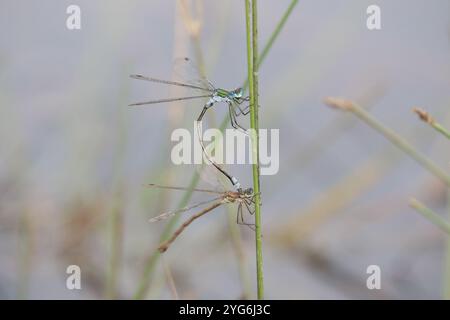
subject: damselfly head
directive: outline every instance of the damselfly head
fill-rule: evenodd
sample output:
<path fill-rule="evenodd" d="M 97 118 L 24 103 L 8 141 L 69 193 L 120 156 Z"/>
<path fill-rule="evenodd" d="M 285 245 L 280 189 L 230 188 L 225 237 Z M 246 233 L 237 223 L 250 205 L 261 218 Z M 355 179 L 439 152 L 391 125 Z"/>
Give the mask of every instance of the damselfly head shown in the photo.
<path fill-rule="evenodd" d="M 234 97 L 237 98 L 242 98 L 243 94 L 243 90 L 242 88 L 238 88 L 234 90 L 233 93 Z"/>
<path fill-rule="evenodd" d="M 250 196 L 248 195 L 253 195 L 253 188 L 248 188 L 243 190 L 243 194 Z"/>

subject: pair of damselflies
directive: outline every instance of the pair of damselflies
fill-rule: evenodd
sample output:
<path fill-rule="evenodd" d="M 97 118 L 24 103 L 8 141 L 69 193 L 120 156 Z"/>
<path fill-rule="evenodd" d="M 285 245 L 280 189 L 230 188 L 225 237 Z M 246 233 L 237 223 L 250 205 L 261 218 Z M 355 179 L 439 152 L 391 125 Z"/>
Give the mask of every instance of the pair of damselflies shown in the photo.
<path fill-rule="evenodd" d="M 232 91 L 214 87 L 211 82 L 202 77 L 198 77 L 196 81 L 183 82 L 166 80 L 135 74 L 130 78 L 181 87 L 200 92 L 200 94 L 171 98 L 146 101 L 130 104 L 130 106 L 138 106 L 197 99 L 208 99 L 197 119 L 197 128 L 200 144 L 203 152 L 210 163 L 229 180 L 236 189 L 236 191 L 226 191 L 222 192 L 214 190 L 200 189 L 192 189 L 192 191 L 215 194 L 214 198 L 186 207 L 176 210 L 167 212 L 150 219 L 150 223 L 166 219 L 175 215 L 209 204 L 211 204 L 199 212 L 193 215 L 178 228 L 169 239 L 159 245 L 159 252 L 165 252 L 173 242 L 192 222 L 223 204 L 230 203 L 237 203 L 237 214 L 236 219 L 238 224 L 246 225 L 252 228 L 253 224 L 245 222 L 244 217 L 244 210 L 253 215 L 254 211 L 254 194 L 252 188 L 242 189 L 237 179 L 229 174 L 212 159 L 209 156 L 204 146 L 200 133 L 200 129 L 203 118 L 208 109 L 212 107 L 219 102 L 225 102 L 228 106 L 228 111 L 232 127 L 239 130 L 246 131 L 238 122 L 236 118 L 241 115 L 248 115 L 250 108 L 250 104 L 242 108 L 244 102 L 249 101 L 249 97 L 243 97 L 243 88 L 238 88 Z M 188 188 L 156 185 L 151 184 L 148 186 L 162 189 L 185 190 L 189 190 Z M 188 58 L 181 59 L 185 65 L 189 64 L 192 70 L 192 64 Z"/>

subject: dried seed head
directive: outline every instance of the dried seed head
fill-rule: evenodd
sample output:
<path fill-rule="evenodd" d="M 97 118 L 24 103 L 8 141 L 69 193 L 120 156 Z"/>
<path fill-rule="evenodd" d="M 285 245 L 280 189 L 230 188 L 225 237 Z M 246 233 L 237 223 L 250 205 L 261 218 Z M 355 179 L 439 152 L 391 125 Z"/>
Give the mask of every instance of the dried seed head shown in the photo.
<path fill-rule="evenodd" d="M 414 112 L 418 115 L 421 120 L 426 122 L 430 124 L 434 123 L 434 119 L 425 111 L 419 108 L 413 108 L 413 112 Z"/>
<path fill-rule="evenodd" d="M 166 250 L 167 252 L 168 246 L 165 242 L 164 244 L 163 244 L 158 247 L 158 251 L 161 253 L 164 253 Z"/>
<path fill-rule="evenodd" d="M 353 102 L 347 99 L 334 97 L 328 97 L 324 99 L 324 103 L 329 106 L 335 108 L 342 109 L 340 110 L 350 111 L 353 107 L 354 106 Z"/>

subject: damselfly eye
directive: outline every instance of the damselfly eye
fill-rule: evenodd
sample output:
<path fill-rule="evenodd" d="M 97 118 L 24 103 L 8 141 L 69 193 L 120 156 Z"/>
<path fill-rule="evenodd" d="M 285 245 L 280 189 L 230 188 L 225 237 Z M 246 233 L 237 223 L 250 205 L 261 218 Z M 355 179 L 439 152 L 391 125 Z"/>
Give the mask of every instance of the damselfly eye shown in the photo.
<path fill-rule="evenodd" d="M 243 92 L 242 88 L 237 88 L 234 92 L 234 93 L 237 98 L 241 98 L 243 94 Z"/>
<path fill-rule="evenodd" d="M 251 188 L 247 188 L 246 190 L 245 188 L 245 193 L 248 195 L 252 195 L 253 193 L 253 189 Z"/>

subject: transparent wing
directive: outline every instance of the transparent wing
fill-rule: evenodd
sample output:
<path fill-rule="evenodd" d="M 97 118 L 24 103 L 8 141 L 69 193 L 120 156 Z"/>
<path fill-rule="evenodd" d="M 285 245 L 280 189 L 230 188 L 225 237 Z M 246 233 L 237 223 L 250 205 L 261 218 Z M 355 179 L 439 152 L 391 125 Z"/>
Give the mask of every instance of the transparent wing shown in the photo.
<path fill-rule="evenodd" d="M 178 81 L 172 81 L 156 78 L 145 76 L 138 74 L 137 74 L 130 75 L 131 78 L 139 80 L 143 80 L 151 82 L 158 83 L 173 85 L 177 86 L 182 87 L 200 90 L 203 91 L 209 92 L 213 91 L 206 87 L 199 85 L 191 84 L 187 82 L 185 83 Z"/>
<path fill-rule="evenodd" d="M 192 190 L 198 192 L 210 193 L 217 194 L 221 194 L 222 192 L 214 190 L 208 189 L 194 188 L 180 187 L 168 186 L 156 184 L 148 184 L 144 186 L 151 187 L 152 187 L 160 189 L 180 190 L 185 191 Z"/>
<path fill-rule="evenodd" d="M 205 77 L 202 76 L 193 62 L 191 62 L 189 58 L 176 58 L 173 64 L 173 73 L 169 80 L 138 74 L 132 74 L 130 77 L 137 80 L 146 81 L 158 84 L 168 85 L 169 90 L 168 93 L 169 98 L 155 99 L 130 104 L 129 106 L 136 106 L 188 100 L 201 99 L 206 99 L 212 95 L 214 88 Z"/>
<path fill-rule="evenodd" d="M 181 57 L 175 59 L 173 65 L 173 77 L 174 81 L 179 82 L 185 83 L 193 87 L 197 87 L 197 89 L 191 88 L 195 90 L 205 90 L 212 91 L 215 89 L 211 82 L 206 78 L 205 71 L 203 70 L 195 63 L 188 57 Z M 203 88 L 199 89 L 198 88 Z"/>
<path fill-rule="evenodd" d="M 180 101 L 197 99 L 210 97 L 210 95 L 199 95 L 195 96 L 191 96 L 174 98 L 170 98 L 153 100 L 146 101 L 129 104 L 129 106 L 139 106 L 143 105 L 156 104 L 168 102 Z"/>
<path fill-rule="evenodd" d="M 209 163 L 203 163 L 205 164 L 195 166 L 195 169 L 199 175 L 200 176 L 200 180 L 211 187 L 214 191 L 218 193 L 223 193 L 226 189 L 225 185 L 226 187 L 225 181 L 221 180 L 221 176 L 218 171 L 214 167 L 214 166 Z"/>
<path fill-rule="evenodd" d="M 152 223 L 159 221 L 164 220 L 173 216 L 180 213 L 186 212 L 190 210 L 207 204 L 212 202 L 221 200 L 223 196 L 218 196 L 220 197 L 215 197 L 215 198 L 200 202 L 193 205 L 188 206 L 175 210 L 166 212 L 159 215 L 148 220 Z"/>

